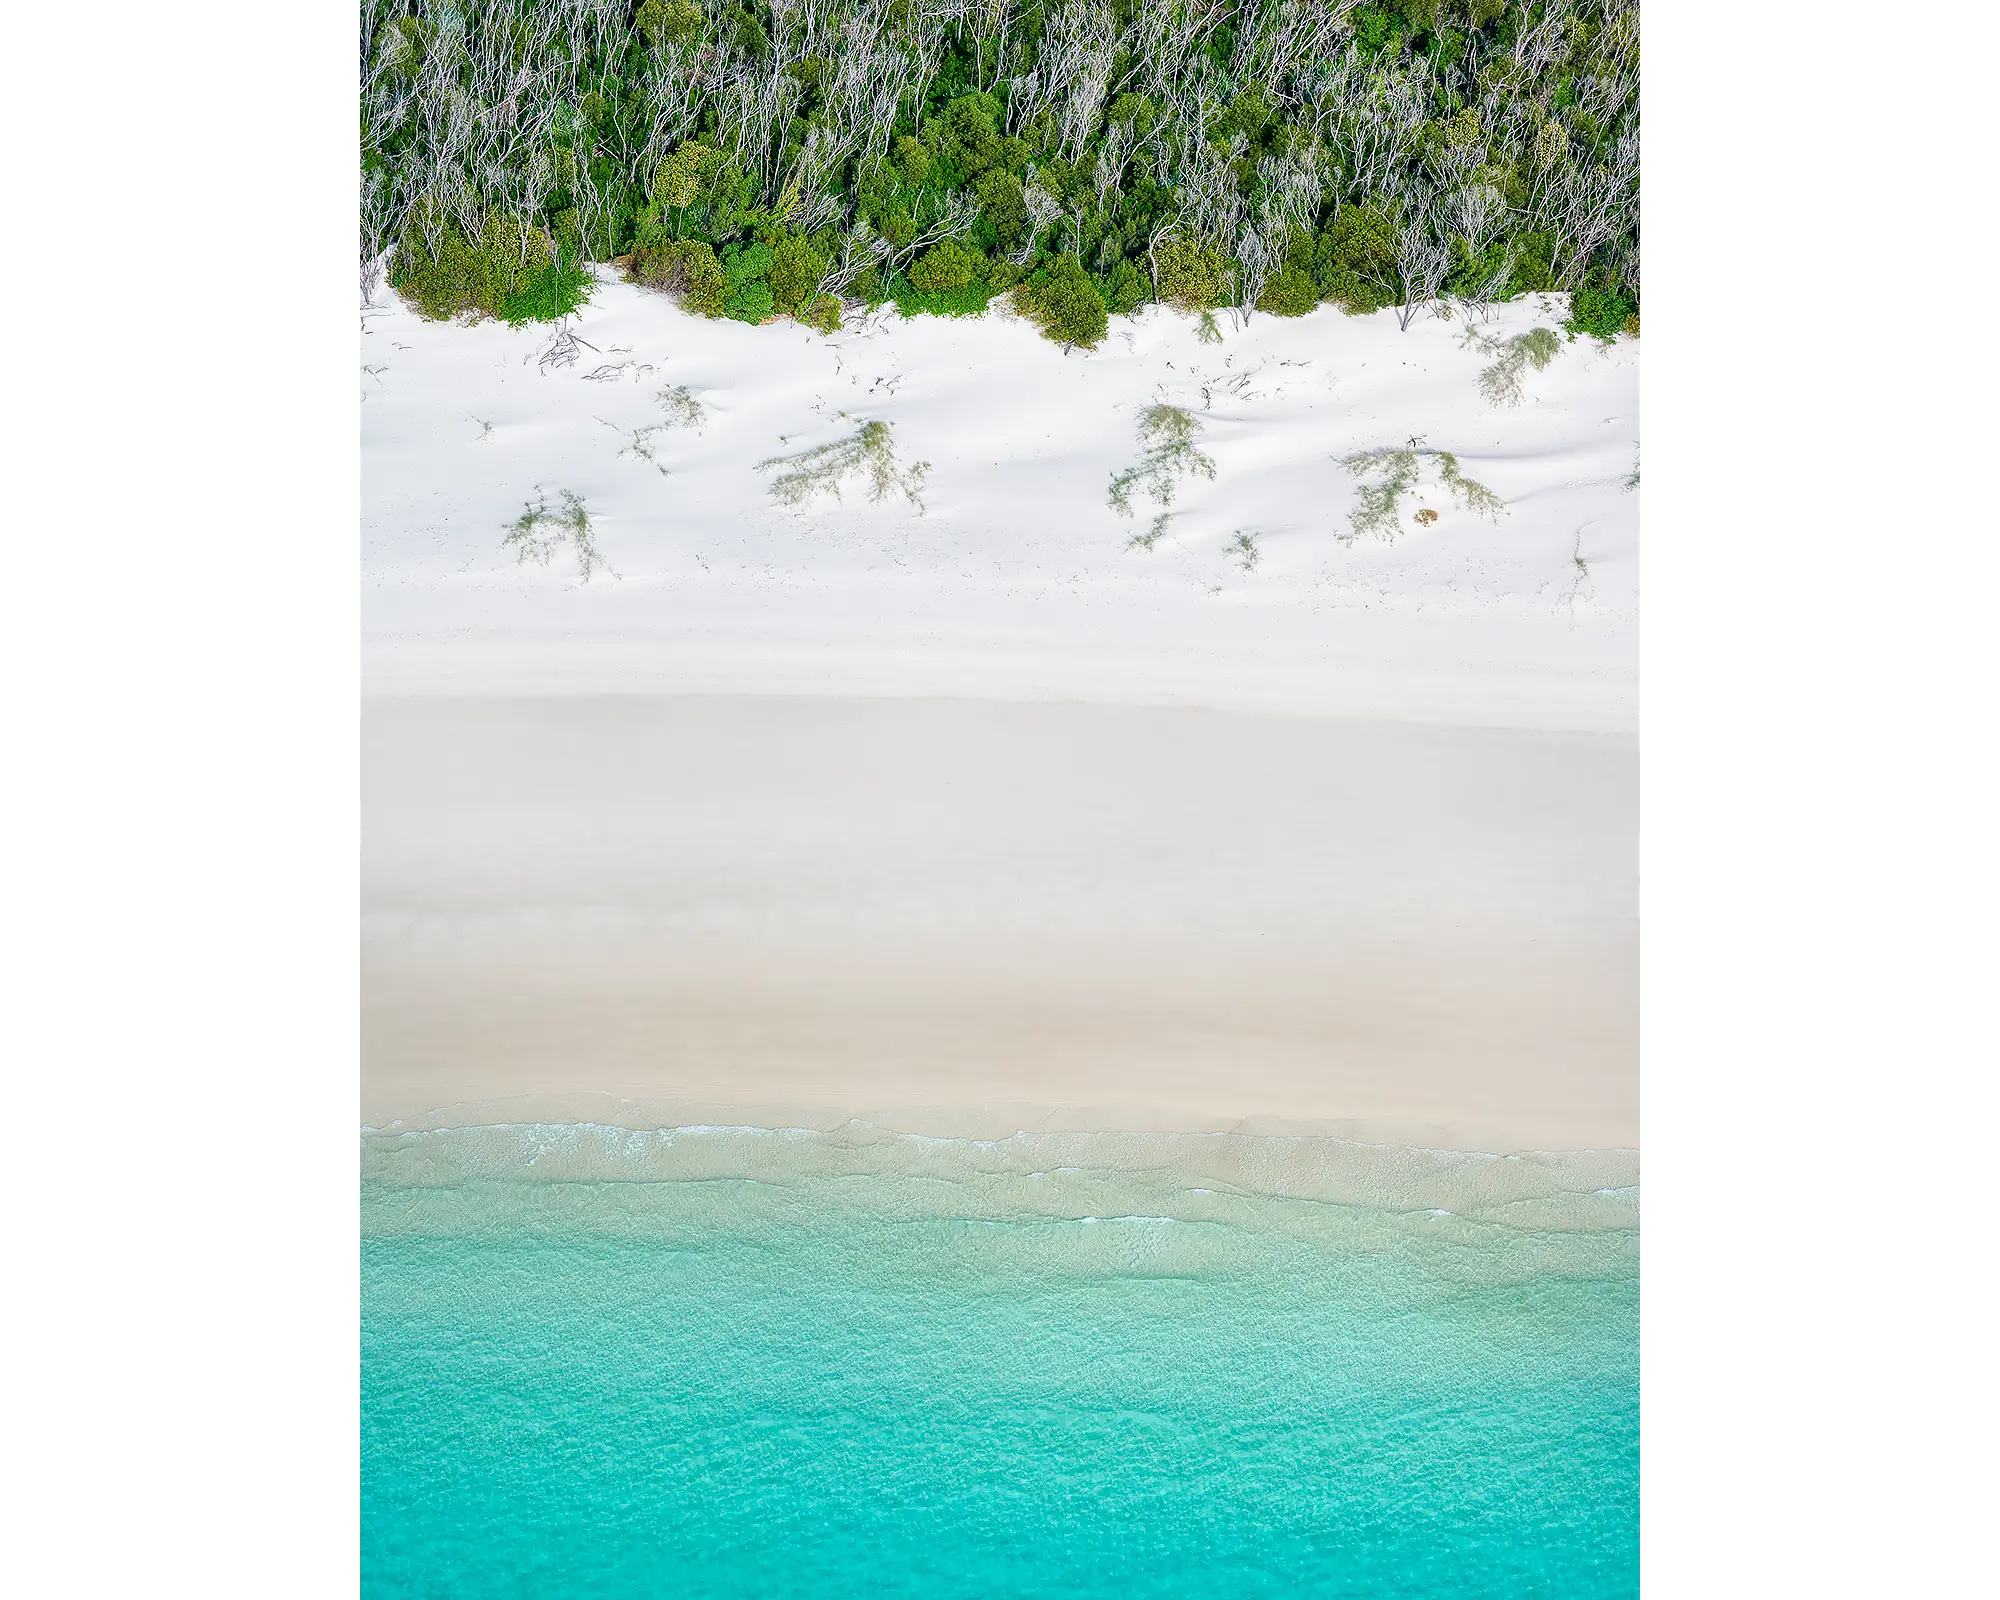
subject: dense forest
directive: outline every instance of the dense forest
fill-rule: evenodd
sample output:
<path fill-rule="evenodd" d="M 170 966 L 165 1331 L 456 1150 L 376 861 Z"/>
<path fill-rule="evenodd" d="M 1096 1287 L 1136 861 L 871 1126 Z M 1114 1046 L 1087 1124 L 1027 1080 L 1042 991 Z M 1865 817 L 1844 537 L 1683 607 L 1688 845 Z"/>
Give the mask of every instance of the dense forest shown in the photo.
<path fill-rule="evenodd" d="M 758 322 L 782 314 L 831 330 L 856 302 L 941 314 L 976 313 L 1002 292 L 1059 343 L 1094 345 L 1112 315 L 1160 300 L 1192 314 L 1301 315 L 1325 301 L 1357 314 L 1395 306 L 1404 321 L 1444 297 L 1477 304 L 1542 290 L 1568 295 L 1571 328 L 1604 337 L 1638 330 L 1639 10 L 1636 0 L 837 0 L 364 0 L 361 28 L 360 256 L 364 296 L 387 281 L 425 316 L 487 314 L 518 322 L 562 316 L 588 291 L 584 262 L 609 262 L 701 313 Z"/>

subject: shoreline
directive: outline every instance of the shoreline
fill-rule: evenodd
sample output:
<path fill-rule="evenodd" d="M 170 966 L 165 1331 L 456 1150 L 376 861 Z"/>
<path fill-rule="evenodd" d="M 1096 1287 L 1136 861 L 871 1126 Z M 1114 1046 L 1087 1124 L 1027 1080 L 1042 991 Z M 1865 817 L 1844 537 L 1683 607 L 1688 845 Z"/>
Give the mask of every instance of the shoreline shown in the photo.
<path fill-rule="evenodd" d="M 1550 1266 L 1595 1254 L 1600 1266 L 1635 1250 L 1641 1208 L 1640 1157 L 1634 1150 L 1571 1150 L 1495 1153 L 1269 1132 L 1140 1132 L 1112 1129 L 1016 1131 L 983 1138 L 914 1134 L 854 1119 L 831 1128 L 480 1121 L 445 1127 L 363 1130 L 362 1177 L 375 1191 L 368 1208 L 385 1234 L 479 1223 L 495 1184 L 513 1191 L 497 1213 L 645 1228 L 692 1206 L 720 1227 L 859 1210 L 906 1220 L 1215 1223 L 1353 1243 L 1366 1236 L 1440 1245 L 1487 1243 L 1504 1253 Z M 530 1194 L 578 1187 L 575 1198 L 537 1201 Z M 1607 1258 L 1593 1241 L 1620 1238 Z"/>
<path fill-rule="evenodd" d="M 612 1090 L 555 1090 L 431 1105 L 425 1095 L 378 1094 L 365 1100 L 359 1131 L 365 1136 L 388 1136 L 486 1128 L 598 1129 L 647 1134 L 730 1132 L 781 1135 L 838 1135 L 856 1128 L 944 1143 L 977 1145 L 1045 1135 L 1284 1140 L 1444 1156 L 1549 1157 L 1580 1155 L 1638 1157 L 1639 1143 L 1591 1142 L 1590 1133 L 1620 1127 L 1609 1118 L 1564 1126 L 1544 1120 L 1534 1126 L 1542 1141 L 1523 1139 L 1521 1123 L 1442 1122 L 1388 1117 L 1304 1117 L 1265 1113 L 1207 1114 L 1194 1107 L 1140 1101 L 1128 1105 L 1000 1103 L 879 1106 L 832 1102 L 788 1103 L 631 1096 Z"/>

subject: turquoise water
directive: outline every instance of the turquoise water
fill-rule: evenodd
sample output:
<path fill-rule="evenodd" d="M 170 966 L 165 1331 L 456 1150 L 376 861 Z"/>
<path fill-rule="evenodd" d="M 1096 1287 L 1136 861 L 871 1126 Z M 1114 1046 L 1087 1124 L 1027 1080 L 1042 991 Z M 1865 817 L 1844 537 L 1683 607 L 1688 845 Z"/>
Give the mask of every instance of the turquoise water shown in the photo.
<path fill-rule="evenodd" d="M 982 1143 L 839 1134 L 488 1127 L 363 1139 L 363 1590 L 369 1597 L 1024 1596 L 1623 1596 L 1637 1593 L 1638 1335 L 1636 1176 L 1623 1156 L 1503 1162 L 1296 1140 L 1056 1135 Z"/>

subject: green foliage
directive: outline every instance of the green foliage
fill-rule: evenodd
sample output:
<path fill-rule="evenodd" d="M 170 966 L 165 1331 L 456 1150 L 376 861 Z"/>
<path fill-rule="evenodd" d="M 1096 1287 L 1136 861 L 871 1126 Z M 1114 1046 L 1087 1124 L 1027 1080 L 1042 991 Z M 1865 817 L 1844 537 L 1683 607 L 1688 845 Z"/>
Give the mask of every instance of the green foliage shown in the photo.
<path fill-rule="evenodd" d="M 660 205 L 679 209 L 694 205 L 703 192 L 705 184 L 711 179 L 721 159 L 718 153 L 706 146 L 688 140 L 678 146 L 674 152 L 663 160 L 656 171 L 653 188 L 654 198 Z"/>
<path fill-rule="evenodd" d="M 1109 330 L 1106 306 L 1097 288 L 1074 255 L 1059 258 L 1038 281 L 1032 281 L 1015 292 L 1015 302 L 1046 338 L 1067 348 L 1094 348 Z"/>
<path fill-rule="evenodd" d="M 502 303 L 499 312 L 501 319 L 515 326 L 544 321 L 554 321 L 571 314 L 588 301 L 593 282 L 589 272 L 572 257 L 566 256 L 550 260 L 521 287 L 509 293 Z"/>
<path fill-rule="evenodd" d="M 975 279 L 984 263 L 983 259 L 954 241 L 946 240 L 931 248 L 912 265 L 908 275 L 912 286 L 925 293 L 936 293 L 962 290 Z"/>
<path fill-rule="evenodd" d="M 1364 315 L 1395 303 L 1395 228 L 1383 210 L 1370 206 L 1345 208 L 1318 241 L 1313 265 L 1321 296 L 1351 315 Z"/>
<path fill-rule="evenodd" d="M 1250 87 L 1237 94 L 1211 126 L 1209 137 L 1217 144 L 1226 145 L 1238 134 L 1254 145 L 1272 121 L 1276 108 L 1267 96 L 1257 88 Z"/>
<path fill-rule="evenodd" d="M 1310 273 L 1302 268 L 1289 266 L 1270 277 L 1257 303 L 1257 308 L 1276 316 L 1297 317 L 1306 315 L 1316 308 L 1320 300 L 1319 288 Z"/>
<path fill-rule="evenodd" d="M 1130 314 L 1146 303 L 1148 295 L 1146 279 L 1135 263 L 1129 260 L 1120 260 L 1101 285 L 1102 296 L 1110 313 L 1116 315 Z"/>
<path fill-rule="evenodd" d="M 736 15 L 735 43 L 738 53 L 752 61 L 763 62 L 772 54 L 769 38 L 757 16 L 745 8 Z"/>
<path fill-rule="evenodd" d="M 896 159 L 902 180 L 912 190 L 922 189 L 929 180 L 934 164 L 930 150 L 916 138 L 905 135 L 896 140 Z"/>
<path fill-rule="evenodd" d="M 775 258 L 773 249 L 759 240 L 748 244 L 725 246 L 720 261 L 727 285 L 722 314 L 736 320 L 754 324 L 763 322 L 774 314 L 776 307 L 773 291 L 766 278 Z"/>
<path fill-rule="evenodd" d="M 637 225 L 642 236 L 649 223 L 658 226 L 668 237 L 707 236 L 710 240 L 725 239 L 745 223 L 744 201 L 753 184 L 726 153 L 699 141 L 685 141 L 658 164 L 652 175 L 650 216 L 642 214 Z"/>
<path fill-rule="evenodd" d="M 887 296 L 907 318 L 922 315 L 949 316 L 977 316 L 985 313 L 997 292 L 989 285 L 976 279 L 955 290 L 920 291 L 908 278 L 897 276 L 890 285 Z"/>
<path fill-rule="evenodd" d="M 1537 328 L 1505 340 L 1496 340 L 1469 327 L 1463 343 L 1498 358 L 1479 375 L 1479 387 L 1484 398 L 1497 407 L 1517 406 L 1525 397 L 1525 379 L 1527 371 L 1544 371 L 1561 351 L 1562 342 L 1552 329 Z"/>
<path fill-rule="evenodd" d="M 998 131 L 999 104 L 985 94 L 973 94 L 953 100 L 947 108 L 938 131 L 938 153 L 967 177 L 978 176 L 1001 160 L 1001 142 Z"/>
<path fill-rule="evenodd" d="M 1220 250 L 1181 235 L 1170 235 L 1154 245 L 1152 256 L 1158 295 L 1163 302 L 1183 312 L 1209 310 L 1229 304 L 1230 278 L 1228 259 Z"/>
<path fill-rule="evenodd" d="M 692 0 L 644 0 L 634 17 L 637 30 L 658 50 L 664 50 L 693 38 L 699 33 L 702 20 L 700 9 Z"/>
<path fill-rule="evenodd" d="M 1132 497 L 1136 491 L 1144 491 L 1161 508 L 1171 505 L 1181 478 L 1198 476 L 1212 481 L 1216 472 L 1214 461 L 1194 445 L 1204 425 L 1189 409 L 1158 402 L 1141 411 L 1136 432 L 1144 451 L 1138 464 L 1112 476 L 1107 503 L 1121 516 L 1133 516 Z M 1159 518 L 1145 547 L 1149 550 L 1165 528 L 1165 518 Z"/>
<path fill-rule="evenodd" d="M 388 257 L 392 278 L 427 315 L 560 316 L 583 290 L 587 263 L 618 259 L 712 315 L 813 317 L 831 262 L 862 269 L 838 280 L 844 293 L 878 304 L 896 287 L 873 245 L 885 239 L 912 295 L 933 299 L 1016 288 L 1063 342 L 1091 343 L 1087 278 L 1100 307 L 1123 314 L 1157 298 L 1192 316 L 1238 304 L 1276 225 L 1301 235 L 1257 290 L 1261 310 L 1303 315 L 1308 293 L 1359 314 L 1411 297 L 1487 300 L 1540 291 L 1571 296 L 1570 330 L 1606 338 L 1637 328 L 1639 11 L 1625 1 L 1471 0 L 1365 0 L 1357 9 L 1245 0 L 1183 17 L 1182 49 L 1148 43 L 1151 12 L 1136 0 L 1051 0 L 949 16 L 915 0 L 842 0 L 775 8 L 765 0 L 424 0 L 362 0 L 360 240 L 366 281 Z M 774 257 L 761 271 L 714 274 L 678 242 L 700 243 L 719 270 L 728 251 L 763 243 Z M 540 248 L 508 258 L 485 238 L 489 216 L 507 217 Z M 1100 68 L 1080 40 L 1111 44 Z"/>
<path fill-rule="evenodd" d="M 759 471 L 776 471 L 769 490 L 782 505 L 799 507 L 823 492 L 839 500 L 845 480 L 858 475 L 866 480 L 872 501 L 881 502 L 893 493 L 901 493 L 922 511 L 921 490 L 930 465 L 923 461 L 904 469 L 897 464 L 891 425 L 880 420 L 867 422 L 851 437 L 789 456 L 770 458 L 758 464 Z"/>
<path fill-rule="evenodd" d="M 776 303 L 768 282 L 761 278 L 752 278 L 732 286 L 725 303 L 724 316 L 755 326 L 768 320 L 776 313 Z"/>
<path fill-rule="evenodd" d="M 1585 287 L 1572 292 L 1570 315 L 1564 326 L 1572 334 L 1583 333 L 1605 341 L 1612 340 L 1625 331 L 1628 320 L 1636 317 L 1636 307 L 1630 299 L 1605 289 Z"/>
<path fill-rule="evenodd" d="M 983 221 L 991 229 L 998 247 L 1012 250 L 1027 233 L 1029 219 L 1023 182 L 1013 171 L 995 167 L 981 175 L 975 187 Z"/>
<path fill-rule="evenodd" d="M 1133 534 L 1127 541 L 1127 548 L 1139 549 L 1150 553 L 1169 529 L 1174 513 L 1163 510 L 1155 516 L 1145 532 Z"/>
<path fill-rule="evenodd" d="M 537 228 L 525 233 L 513 218 L 497 212 L 487 214 L 477 239 L 468 239 L 455 221 L 438 216 L 414 217 L 400 242 L 390 271 L 390 283 L 420 315 L 437 321 L 464 315 L 527 320 L 537 312 L 549 320 L 565 314 L 586 300 L 591 279 L 576 263 L 560 261 L 547 233 Z"/>
<path fill-rule="evenodd" d="M 817 294 L 798 314 L 801 322 L 821 333 L 831 335 L 839 330 L 842 320 L 842 305 L 840 299 L 831 294 Z"/>
<path fill-rule="evenodd" d="M 816 298 L 820 279 L 829 265 L 829 255 L 808 236 L 786 231 L 780 233 L 770 247 L 770 259 L 766 278 L 775 309 L 779 314 L 796 316 Z"/>
<path fill-rule="evenodd" d="M 676 294 L 684 310 L 712 318 L 725 316 L 732 284 L 710 245 L 700 240 L 679 240 L 634 254 L 632 271 L 636 280 L 649 287 Z"/>
<path fill-rule="evenodd" d="M 1552 245 L 1548 235 L 1537 232 L 1528 232 L 1519 236 L 1515 242 L 1516 252 L 1510 276 L 1510 289 L 1517 294 L 1549 292 L 1556 287 L 1552 263 Z"/>

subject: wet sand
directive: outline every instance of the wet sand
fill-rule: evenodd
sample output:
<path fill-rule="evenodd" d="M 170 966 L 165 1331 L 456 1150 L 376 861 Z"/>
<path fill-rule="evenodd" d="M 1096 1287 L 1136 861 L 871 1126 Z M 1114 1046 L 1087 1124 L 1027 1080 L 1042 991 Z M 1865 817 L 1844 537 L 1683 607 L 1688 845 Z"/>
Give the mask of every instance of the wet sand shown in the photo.
<path fill-rule="evenodd" d="M 567 1120 L 829 1126 L 852 1115 L 913 1131 L 987 1136 L 1029 1127 L 1297 1130 L 1470 1149 L 1631 1148 L 1637 1132 L 1637 755 L 1630 736 L 1421 726 L 1212 711 L 940 700 L 607 695 L 588 697 L 371 697 L 363 707 L 363 1121 Z"/>

